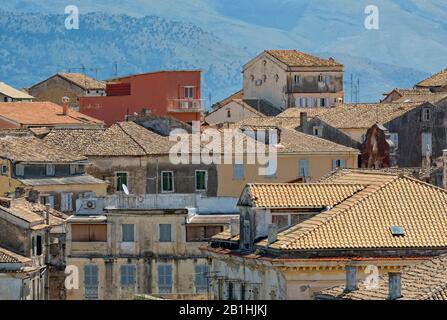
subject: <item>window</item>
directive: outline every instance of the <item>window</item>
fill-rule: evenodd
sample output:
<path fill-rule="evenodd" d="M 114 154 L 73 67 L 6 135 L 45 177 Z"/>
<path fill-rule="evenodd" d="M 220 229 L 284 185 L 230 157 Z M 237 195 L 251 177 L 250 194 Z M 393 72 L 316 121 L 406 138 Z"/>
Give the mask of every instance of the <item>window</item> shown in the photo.
<path fill-rule="evenodd" d="M 187 99 L 193 99 L 194 95 L 194 87 L 188 86 L 189 87 L 184 87 L 184 98 Z"/>
<path fill-rule="evenodd" d="M 345 168 L 345 161 L 343 160 L 333 160 L 332 163 L 332 169 L 334 170 L 340 168 Z"/>
<path fill-rule="evenodd" d="M 209 285 L 208 282 L 208 265 L 196 265 L 195 268 L 195 287 L 196 293 L 206 293 L 208 290 Z"/>
<path fill-rule="evenodd" d="M 244 172 L 244 168 L 243 164 L 235 164 L 237 163 L 233 164 L 233 179 L 236 180 L 243 180 Z"/>
<path fill-rule="evenodd" d="M 55 174 L 55 165 L 53 164 L 47 164 L 46 167 L 46 175 L 49 176 L 54 176 Z"/>
<path fill-rule="evenodd" d="M 322 137 L 323 135 L 323 127 L 321 126 L 314 126 L 313 129 L 313 135 L 315 136 Z"/>
<path fill-rule="evenodd" d="M 300 97 L 296 97 L 295 100 L 295 107 L 302 107 L 301 103 L 302 101 Z"/>
<path fill-rule="evenodd" d="M 6 174 L 7 176 L 7 167 L 6 165 L 2 165 L 1 168 L 1 175 L 5 176 Z"/>
<path fill-rule="evenodd" d="M 266 166 L 266 176 L 269 177 L 275 177 L 276 175 L 277 168 L 276 159 L 269 159 Z"/>
<path fill-rule="evenodd" d="M 172 266 L 170 265 L 158 265 L 158 289 L 159 293 L 171 293 L 172 291 Z"/>
<path fill-rule="evenodd" d="M 431 155 L 432 151 L 432 136 L 431 132 L 423 132 L 422 135 L 422 155 L 424 156 Z"/>
<path fill-rule="evenodd" d="M 17 164 L 15 167 L 16 175 L 19 176 L 24 176 L 24 173 L 25 169 L 24 165 L 20 164 Z"/>
<path fill-rule="evenodd" d="M 54 208 L 54 196 L 50 195 L 40 195 L 39 198 L 39 203 L 44 205 L 48 205 L 49 207 Z"/>
<path fill-rule="evenodd" d="M 122 224 L 122 242 L 134 242 L 134 224 Z"/>
<path fill-rule="evenodd" d="M 323 82 L 324 80 L 324 78 L 322 74 L 321 73 L 318 77 L 318 82 Z"/>
<path fill-rule="evenodd" d="M 72 199 L 73 197 L 73 193 L 61 193 L 61 211 L 65 212 L 69 212 L 73 211 L 73 203 Z"/>
<path fill-rule="evenodd" d="M 398 149 L 399 144 L 398 133 L 390 133 L 390 140 L 393 142 L 395 149 Z"/>
<path fill-rule="evenodd" d="M 36 249 L 35 246 L 35 238 L 34 235 L 31 239 L 31 246 L 32 256 L 36 255 L 35 254 Z"/>
<path fill-rule="evenodd" d="M 85 265 L 84 268 L 84 291 L 85 299 L 98 299 L 98 266 L 94 265 Z"/>
<path fill-rule="evenodd" d="M 229 109 L 227 109 L 227 117 L 230 118 L 231 118 L 231 110 Z"/>
<path fill-rule="evenodd" d="M 279 230 L 280 230 L 290 225 L 289 216 L 290 215 L 283 214 L 279 215 L 281 214 L 273 215 L 272 213 L 272 224 L 278 225 L 277 226 Z"/>
<path fill-rule="evenodd" d="M 300 76 L 298 75 L 294 75 L 294 84 L 297 85 L 300 83 Z"/>
<path fill-rule="evenodd" d="M 422 121 L 430 121 L 431 117 L 431 112 L 430 108 L 423 108 L 422 111 Z"/>
<path fill-rule="evenodd" d="M 70 164 L 70 175 L 74 175 L 78 173 L 79 173 L 79 165 L 75 164 Z"/>
<path fill-rule="evenodd" d="M 159 241 L 162 242 L 171 242 L 171 224 L 159 224 Z"/>
<path fill-rule="evenodd" d="M 327 100 L 326 98 L 318 98 L 318 106 L 321 107 L 326 107 L 328 105 Z"/>
<path fill-rule="evenodd" d="M 41 256 L 42 254 L 42 246 L 43 248 L 42 240 L 42 236 L 38 235 L 36 238 L 36 254 L 37 256 Z"/>
<path fill-rule="evenodd" d="M 221 226 L 191 226 L 191 225 L 186 227 L 186 241 L 189 242 L 203 242 L 208 241 L 212 238 L 211 237 L 223 231 L 223 227 Z"/>
<path fill-rule="evenodd" d="M 203 170 L 196 170 L 195 173 L 195 185 L 196 191 L 206 191 L 207 189 L 207 171 Z"/>
<path fill-rule="evenodd" d="M 107 242 L 107 224 L 71 224 L 72 242 Z"/>
<path fill-rule="evenodd" d="M 325 75 L 324 78 L 324 82 L 326 85 L 330 84 L 331 80 L 332 77 L 329 75 Z"/>
<path fill-rule="evenodd" d="M 162 171 L 161 174 L 162 177 L 161 182 L 161 186 L 162 192 L 174 192 L 174 175 L 173 171 Z"/>
<path fill-rule="evenodd" d="M 134 287 L 136 282 L 135 276 L 136 272 L 136 266 L 134 265 L 123 265 L 120 267 L 120 271 L 121 287 Z"/>
<path fill-rule="evenodd" d="M 128 184 L 128 173 L 126 172 L 116 172 L 115 175 L 116 187 L 116 191 L 120 192 L 124 191 L 123 185 L 127 186 Z"/>
<path fill-rule="evenodd" d="M 312 97 L 308 97 L 306 103 L 306 107 L 313 107 L 314 105 L 314 101 Z"/>
<path fill-rule="evenodd" d="M 307 177 L 309 176 L 308 167 L 308 160 L 300 160 L 299 163 L 299 176 L 302 177 Z"/>

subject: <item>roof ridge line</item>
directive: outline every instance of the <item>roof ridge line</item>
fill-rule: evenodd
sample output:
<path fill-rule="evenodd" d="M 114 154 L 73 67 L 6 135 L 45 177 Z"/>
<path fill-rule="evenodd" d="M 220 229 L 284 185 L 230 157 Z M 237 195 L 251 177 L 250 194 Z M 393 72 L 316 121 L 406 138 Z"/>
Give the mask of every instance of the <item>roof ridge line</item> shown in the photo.
<path fill-rule="evenodd" d="M 126 135 L 140 147 L 143 151 L 145 155 L 148 155 L 148 153 L 142 145 L 138 142 L 121 126 L 122 122 L 118 123 L 117 124 Z M 129 122 L 132 122 L 136 125 L 139 125 L 132 121 L 131 121 Z M 124 123 L 128 123 L 129 121 L 127 122 Z M 147 130 L 146 128 L 145 130 Z"/>
<path fill-rule="evenodd" d="M 289 244 L 294 242 L 315 231 L 321 227 L 328 224 L 331 221 L 357 204 L 362 202 L 369 197 L 390 184 L 401 178 L 398 176 L 393 179 L 384 183 L 376 190 L 366 195 L 357 201 L 353 203 L 346 208 L 339 210 L 338 215 L 337 213 L 331 214 L 333 215 L 328 216 L 332 210 L 337 209 L 337 206 L 350 199 L 354 196 L 365 191 L 369 188 L 373 187 L 377 187 L 377 185 L 371 184 L 355 193 L 341 202 L 334 206 L 333 208 L 326 212 L 318 214 L 310 219 L 308 221 L 317 217 L 322 214 L 326 216 L 322 218 L 326 218 L 322 223 L 312 228 L 305 231 L 297 236 L 293 241 L 289 242 Z M 287 245 L 283 245 L 284 248 Z"/>

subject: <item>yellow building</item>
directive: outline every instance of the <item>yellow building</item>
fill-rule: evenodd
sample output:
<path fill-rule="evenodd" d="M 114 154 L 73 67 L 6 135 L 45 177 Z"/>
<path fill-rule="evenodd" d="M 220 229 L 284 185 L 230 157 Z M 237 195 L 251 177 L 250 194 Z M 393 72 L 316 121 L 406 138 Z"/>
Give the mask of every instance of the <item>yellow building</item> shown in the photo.
<path fill-rule="evenodd" d="M 447 209 L 447 191 L 409 177 L 368 171 L 343 170 L 317 184 L 248 184 L 239 200 L 240 218 L 240 227 L 214 236 L 210 245 L 202 248 L 212 259 L 212 275 L 211 284 L 214 299 L 311 299 L 322 289 L 343 284 L 346 278 L 345 267 L 355 267 L 359 279 L 369 282 L 390 271 L 398 271 L 403 267 L 417 263 L 447 252 L 447 222 L 444 215 Z"/>
<path fill-rule="evenodd" d="M 75 212 L 77 199 L 105 196 L 107 187 L 107 183 L 84 173 L 84 168 L 88 163 L 87 158 L 71 154 L 41 140 L 35 137 L 29 132 L 25 130 L 8 130 L 0 133 L 0 164 L 1 168 L 0 179 L 0 196 L 30 194 L 34 197 L 38 197 L 39 202 L 47 204 L 60 211 L 67 212 Z"/>
<path fill-rule="evenodd" d="M 218 178 L 218 196 L 227 196 L 238 197 L 247 183 L 257 183 L 302 182 L 314 182 L 338 168 L 357 168 L 358 162 L 359 151 L 355 149 L 343 146 L 321 138 L 301 133 L 292 129 L 282 128 L 263 127 L 259 126 L 254 127 L 250 126 L 238 125 L 241 130 L 251 129 L 256 132 L 256 130 L 277 130 L 278 134 L 278 142 L 274 147 L 276 154 L 273 158 L 277 169 L 272 169 L 272 173 L 261 174 L 259 169 L 271 165 L 271 163 L 263 164 L 258 161 L 254 164 L 249 164 L 247 157 L 251 155 L 244 152 L 244 164 L 238 164 L 233 161 L 233 164 L 217 164 Z"/>
<path fill-rule="evenodd" d="M 186 298 L 197 299 L 207 299 L 210 293 L 208 284 L 209 270 L 209 258 L 198 248 L 207 242 L 211 236 L 222 231 L 233 216 L 229 215 L 190 216 L 187 209 L 109 209 L 103 215 L 91 216 L 76 215 L 67 219 L 67 264 L 76 267 L 79 281 L 79 289 L 68 290 L 67 299 L 77 300 L 84 299 L 132 299 L 135 294 L 149 294 L 172 299 Z"/>

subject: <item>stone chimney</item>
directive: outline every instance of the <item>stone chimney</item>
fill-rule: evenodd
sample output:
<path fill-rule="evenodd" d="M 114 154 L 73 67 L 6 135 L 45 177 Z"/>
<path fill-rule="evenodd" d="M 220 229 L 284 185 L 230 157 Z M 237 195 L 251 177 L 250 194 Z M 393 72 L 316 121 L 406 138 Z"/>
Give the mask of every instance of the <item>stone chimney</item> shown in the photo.
<path fill-rule="evenodd" d="M 447 149 L 446 149 L 442 151 L 442 158 L 443 176 L 443 188 L 446 189 L 447 189 Z"/>
<path fill-rule="evenodd" d="M 389 277 L 388 282 L 389 280 L 389 290 L 388 299 L 391 300 L 395 300 L 401 297 L 401 273 L 399 272 L 389 272 L 388 277 Z"/>
<path fill-rule="evenodd" d="M 268 227 L 268 243 L 271 244 L 277 241 L 278 230 L 278 226 L 275 224 L 270 224 Z"/>
<path fill-rule="evenodd" d="M 308 123 L 307 112 L 300 112 L 300 124 L 301 132 L 306 133 L 308 133 Z"/>
<path fill-rule="evenodd" d="M 63 110 L 62 114 L 65 116 L 68 115 L 69 109 L 69 105 L 70 99 L 68 97 L 64 96 L 63 98 L 62 96 L 62 104 Z"/>
<path fill-rule="evenodd" d="M 344 292 L 347 293 L 351 292 L 357 289 L 357 268 L 353 266 L 346 266 L 345 270 L 346 274 L 346 283 Z"/>

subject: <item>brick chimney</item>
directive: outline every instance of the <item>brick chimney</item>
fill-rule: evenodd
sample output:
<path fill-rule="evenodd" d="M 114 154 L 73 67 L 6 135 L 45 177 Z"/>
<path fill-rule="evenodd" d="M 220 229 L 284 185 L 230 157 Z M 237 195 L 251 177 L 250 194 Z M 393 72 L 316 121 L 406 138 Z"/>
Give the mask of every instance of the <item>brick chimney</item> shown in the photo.
<path fill-rule="evenodd" d="M 300 124 L 301 132 L 305 133 L 309 133 L 307 132 L 308 128 L 308 121 L 307 112 L 300 112 Z"/>
<path fill-rule="evenodd" d="M 62 114 L 65 116 L 68 115 L 69 109 L 69 105 L 70 99 L 68 97 L 64 96 L 63 98 L 62 96 L 62 104 L 63 110 Z"/>

